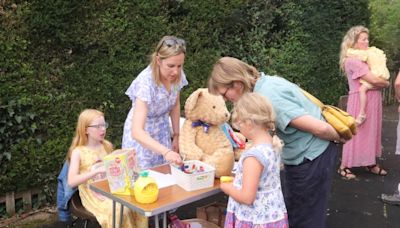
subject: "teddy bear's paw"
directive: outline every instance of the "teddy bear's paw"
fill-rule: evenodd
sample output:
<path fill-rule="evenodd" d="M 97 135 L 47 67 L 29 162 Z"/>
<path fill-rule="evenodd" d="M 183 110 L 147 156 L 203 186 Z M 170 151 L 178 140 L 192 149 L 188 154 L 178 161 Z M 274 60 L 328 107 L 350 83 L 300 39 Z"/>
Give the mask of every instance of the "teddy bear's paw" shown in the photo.
<path fill-rule="evenodd" d="M 225 154 L 224 156 L 219 156 L 205 155 L 203 159 L 203 162 L 207 163 L 215 168 L 215 175 L 216 177 L 227 176 L 231 175 L 234 164 L 234 158 L 233 153 L 229 154 Z"/>

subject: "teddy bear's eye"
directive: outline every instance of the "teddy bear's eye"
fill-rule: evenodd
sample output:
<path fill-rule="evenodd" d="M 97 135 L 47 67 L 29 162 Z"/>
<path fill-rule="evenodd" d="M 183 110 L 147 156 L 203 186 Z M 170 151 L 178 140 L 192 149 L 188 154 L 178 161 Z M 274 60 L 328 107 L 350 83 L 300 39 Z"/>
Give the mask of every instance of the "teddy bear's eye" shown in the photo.
<path fill-rule="evenodd" d="M 213 109 L 217 108 L 215 107 L 217 106 L 213 106 Z"/>

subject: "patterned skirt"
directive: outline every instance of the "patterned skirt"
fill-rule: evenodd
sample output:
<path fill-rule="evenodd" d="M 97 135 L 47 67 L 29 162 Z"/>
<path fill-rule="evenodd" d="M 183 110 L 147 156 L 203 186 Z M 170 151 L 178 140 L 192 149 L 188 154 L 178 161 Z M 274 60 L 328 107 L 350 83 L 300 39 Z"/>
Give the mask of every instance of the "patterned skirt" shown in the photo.
<path fill-rule="evenodd" d="M 250 221 L 242 221 L 237 219 L 234 213 L 231 212 L 227 212 L 224 227 L 227 228 L 287 228 L 289 227 L 288 218 L 287 214 L 285 214 L 285 218 L 282 219 L 271 223 L 261 224 L 254 224 Z"/>

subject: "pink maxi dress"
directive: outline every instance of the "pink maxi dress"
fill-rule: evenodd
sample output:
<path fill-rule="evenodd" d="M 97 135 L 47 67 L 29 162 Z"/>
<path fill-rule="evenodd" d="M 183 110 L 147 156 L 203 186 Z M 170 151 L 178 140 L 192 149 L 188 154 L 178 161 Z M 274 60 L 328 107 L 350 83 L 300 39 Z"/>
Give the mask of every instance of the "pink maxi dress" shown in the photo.
<path fill-rule="evenodd" d="M 367 118 L 365 122 L 358 127 L 358 133 L 351 140 L 344 144 L 342 158 L 342 166 L 350 168 L 355 167 L 367 166 L 376 164 L 376 157 L 380 157 L 382 152 L 381 143 L 382 115 L 382 105 L 381 90 L 371 90 L 367 91 L 367 101 L 366 112 Z M 360 82 L 359 81 L 360 77 L 365 75 L 369 72 L 369 68 L 366 63 L 356 59 L 347 58 L 344 64 L 349 86 L 349 94 L 347 106 L 347 112 L 356 118 L 358 114 L 360 102 L 359 95 Z"/>

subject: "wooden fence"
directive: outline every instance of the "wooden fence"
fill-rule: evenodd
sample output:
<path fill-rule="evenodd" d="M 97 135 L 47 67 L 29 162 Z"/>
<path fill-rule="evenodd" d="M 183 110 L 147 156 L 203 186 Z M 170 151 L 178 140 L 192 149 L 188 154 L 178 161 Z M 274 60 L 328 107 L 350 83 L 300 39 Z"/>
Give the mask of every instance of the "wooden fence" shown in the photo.
<path fill-rule="evenodd" d="M 386 105 L 394 104 L 396 102 L 395 98 L 394 83 L 396 77 L 395 75 L 390 78 L 390 86 L 387 88 L 383 89 L 382 96 L 383 104 Z"/>
<path fill-rule="evenodd" d="M 11 192 L 5 194 L 7 195 L 3 196 L 0 196 L 0 204 L 5 204 L 6 208 L 6 211 L 9 216 L 11 216 L 15 215 L 16 211 L 16 201 L 22 199 L 24 212 L 27 212 L 32 210 L 32 199 L 35 194 L 38 198 L 40 198 L 41 190 L 37 189 L 31 189 L 26 191 L 17 193 Z"/>

